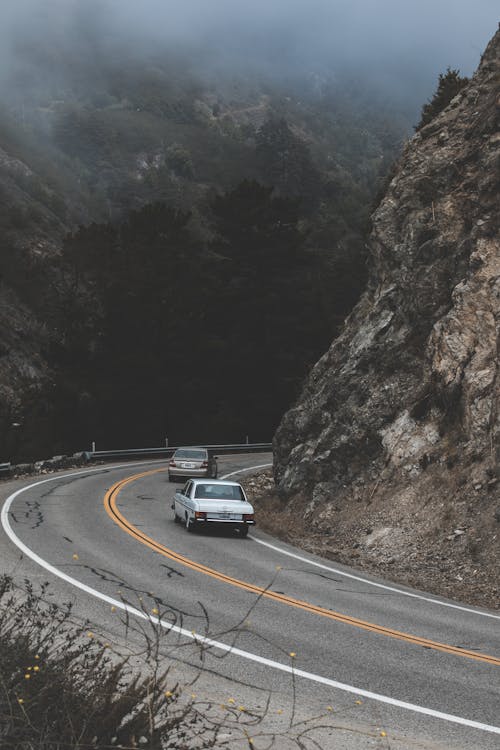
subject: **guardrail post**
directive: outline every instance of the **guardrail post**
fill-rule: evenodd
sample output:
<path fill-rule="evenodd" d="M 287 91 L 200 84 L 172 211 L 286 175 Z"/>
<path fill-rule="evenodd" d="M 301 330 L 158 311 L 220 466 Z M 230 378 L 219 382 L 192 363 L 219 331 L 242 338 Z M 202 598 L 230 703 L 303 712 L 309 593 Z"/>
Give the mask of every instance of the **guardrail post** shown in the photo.
<path fill-rule="evenodd" d="M 91 452 L 94 453 L 96 452 L 96 444 L 94 440 L 92 443 Z"/>

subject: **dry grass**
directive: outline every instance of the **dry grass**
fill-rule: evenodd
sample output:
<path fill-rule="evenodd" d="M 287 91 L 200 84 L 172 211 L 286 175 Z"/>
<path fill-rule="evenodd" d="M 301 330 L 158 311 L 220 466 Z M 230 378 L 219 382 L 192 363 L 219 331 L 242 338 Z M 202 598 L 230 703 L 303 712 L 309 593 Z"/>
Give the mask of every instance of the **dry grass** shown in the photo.
<path fill-rule="evenodd" d="M 291 676 L 286 711 L 276 707 L 271 690 L 255 689 L 259 695 L 255 705 L 241 705 L 234 697 L 208 699 L 194 692 L 210 647 L 184 639 L 171 640 L 173 631 L 163 629 L 161 622 L 176 622 L 174 613 L 165 609 L 160 600 L 154 600 L 155 616 L 138 623 L 126 613 L 120 615 L 127 642 L 137 644 L 126 656 L 106 642 L 105 636 L 89 629 L 89 623 L 77 622 L 70 604 L 61 607 L 51 603 L 47 585 L 36 592 L 27 580 L 21 588 L 4 575 L 0 580 L 0 747 L 4 750 L 145 750 L 201 750 L 208 748 L 267 750 L 322 750 L 324 736 L 331 738 L 333 729 L 372 739 L 380 735 L 379 726 L 353 724 L 350 720 L 353 702 L 351 697 L 337 707 L 325 706 L 305 716 L 293 671 Z M 198 661 L 200 666 L 182 686 L 173 680 L 171 666 L 187 647 L 186 662 Z M 225 634 L 237 644 L 237 628 Z M 136 609 L 142 596 L 133 601 L 121 601 Z M 151 611 L 149 602 L 144 604 L 143 613 Z M 283 659 L 295 656 L 284 649 Z M 244 614 L 245 621 L 251 611 Z"/>
<path fill-rule="evenodd" d="M 0 746 L 6 750 L 17 748 L 44 750 L 61 750 L 69 748 L 95 748 L 99 750 L 118 746 L 129 748 L 145 745 L 150 748 L 189 747 L 184 741 L 186 719 L 190 709 L 173 710 L 177 702 L 178 686 L 169 687 L 168 671 L 150 670 L 143 676 L 130 670 L 127 659 L 117 658 L 86 624 L 73 622 L 71 604 L 60 607 L 47 601 L 47 586 L 36 593 L 27 580 L 23 589 L 15 588 L 11 580 L 4 576 L 0 581 Z"/>

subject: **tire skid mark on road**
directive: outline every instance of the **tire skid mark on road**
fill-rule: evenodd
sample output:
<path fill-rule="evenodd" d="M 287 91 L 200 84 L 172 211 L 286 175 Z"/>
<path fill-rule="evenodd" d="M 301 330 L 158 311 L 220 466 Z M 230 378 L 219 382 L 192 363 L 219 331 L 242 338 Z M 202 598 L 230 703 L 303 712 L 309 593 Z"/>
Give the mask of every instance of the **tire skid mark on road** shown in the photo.
<path fill-rule="evenodd" d="M 117 525 L 128 534 L 154 551 L 195 571 L 254 594 L 317 615 L 373 633 L 386 636 L 425 648 L 486 663 L 493 666 L 500 666 L 500 658 L 495 656 L 439 642 L 379 625 L 316 605 L 240 580 L 192 560 L 166 547 L 141 531 L 129 521 L 118 508 L 117 501 L 120 492 L 125 486 L 147 476 L 166 471 L 166 469 L 155 469 L 130 476 L 115 483 L 106 493 L 104 499 L 104 506 L 108 514 Z"/>

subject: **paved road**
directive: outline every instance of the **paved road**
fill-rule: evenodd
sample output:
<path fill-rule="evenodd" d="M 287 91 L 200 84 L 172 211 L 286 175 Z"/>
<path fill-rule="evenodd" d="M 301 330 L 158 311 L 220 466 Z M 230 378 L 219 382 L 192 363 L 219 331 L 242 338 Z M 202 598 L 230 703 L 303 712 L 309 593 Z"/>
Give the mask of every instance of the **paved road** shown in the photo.
<path fill-rule="evenodd" d="M 191 535 L 174 523 L 170 503 L 176 485 L 170 484 L 160 462 L 61 474 L 28 488 L 11 500 L 2 518 L 11 536 L 2 537 L 0 562 L 4 571 L 38 580 L 50 580 L 53 598 L 75 601 L 75 614 L 89 618 L 106 638 L 123 643 L 124 604 L 173 624 L 183 632 L 167 636 L 164 647 L 177 661 L 177 673 L 181 679 L 200 672 L 200 646 L 193 645 L 192 633 L 210 636 L 218 645 L 203 649 L 202 672 L 197 684 L 197 693 L 224 701 L 232 691 L 237 702 L 261 710 L 268 700 L 268 727 L 281 730 L 280 722 L 294 718 L 309 720 L 321 714 L 320 748 L 500 748 L 500 616 L 495 613 L 451 606 L 450 602 L 380 581 L 297 550 L 254 529 L 245 541 L 227 532 L 205 531 Z M 267 462 L 269 455 L 221 458 L 221 475 Z M 19 483 L 2 484 L 3 499 L 20 487 Z M 109 492 L 115 484 L 134 474 L 138 477 Z M 140 637 L 129 631 L 128 641 L 132 646 Z M 140 616 L 131 614 L 131 621 L 142 624 Z M 223 652 L 224 644 L 234 647 L 231 653 Z"/>

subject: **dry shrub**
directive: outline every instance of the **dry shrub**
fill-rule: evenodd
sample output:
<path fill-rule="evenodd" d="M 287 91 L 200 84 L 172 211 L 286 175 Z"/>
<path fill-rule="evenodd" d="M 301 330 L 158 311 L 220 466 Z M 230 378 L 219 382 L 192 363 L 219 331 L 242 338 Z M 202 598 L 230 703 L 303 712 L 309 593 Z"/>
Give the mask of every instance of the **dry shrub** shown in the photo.
<path fill-rule="evenodd" d="M 129 750 L 137 748 L 160 750 L 200 750 L 206 748 L 262 748 L 283 747 L 301 749 L 323 747 L 315 738 L 318 733 L 331 733 L 333 727 L 351 731 L 344 723 L 337 725 L 340 713 L 326 725 L 324 711 L 308 717 L 299 717 L 297 711 L 300 702 L 293 670 L 290 679 L 291 705 L 279 729 L 274 718 L 267 729 L 265 721 L 271 712 L 272 692 L 266 689 L 260 696 L 258 709 L 244 708 L 231 698 L 222 704 L 183 695 L 183 688 L 193 687 L 193 681 L 182 687 L 170 680 L 167 654 L 174 652 L 178 660 L 181 648 L 193 649 L 193 642 L 164 642 L 173 633 L 163 624 L 182 624 L 175 613 L 164 608 L 160 599 L 154 599 L 156 616 L 137 620 L 129 614 L 138 606 L 122 597 L 122 603 L 131 609 L 121 614 L 126 638 L 133 635 L 138 647 L 126 657 L 109 647 L 103 637 L 89 630 L 89 623 L 78 622 L 69 603 L 62 607 L 50 602 L 46 583 L 36 592 L 28 580 L 20 588 L 6 575 L 0 578 L 0 747 L 4 750 Z M 202 672 L 206 653 L 211 649 L 200 636 L 198 654 Z M 236 645 L 241 628 L 237 627 L 226 634 Z M 261 599 L 259 595 L 242 618 L 242 623 Z M 294 656 L 283 649 L 283 659 Z M 144 604 L 142 614 L 147 615 L 149 611 Z M 373 733 L 369 728 L 365 735 L 372 737 Z"/>
<path fill-rule="evenodd" d="M 43 750 L 66 750 L 70 748 L 134 748 L 140 746 L 147 748 L 188 748 L 193 731 L 203 734 L 202 719 L 190 704 L 180 706 L 178 686 L 174 685 L 168 691 L 168 669 L 160 672 L 158 659 L 154 669 L 133 671 L 128 659 L 116 655 L 88 629 L 88 623 L 78 624 L 73 620 L 71 603 L 60 607 L 46 600 L 47 583 L 36 593 L 28 580 L 23 590 L 16 588 L 10 578 L 3 576 L 0 580 L 0 746 L 5 750 L 24 748 Z M 213 731 L 209 738 L 208 732 L 199 747 L 213 747 Z M 149 642 L 145 651 L 150 655 L 157 650 Z"/>

